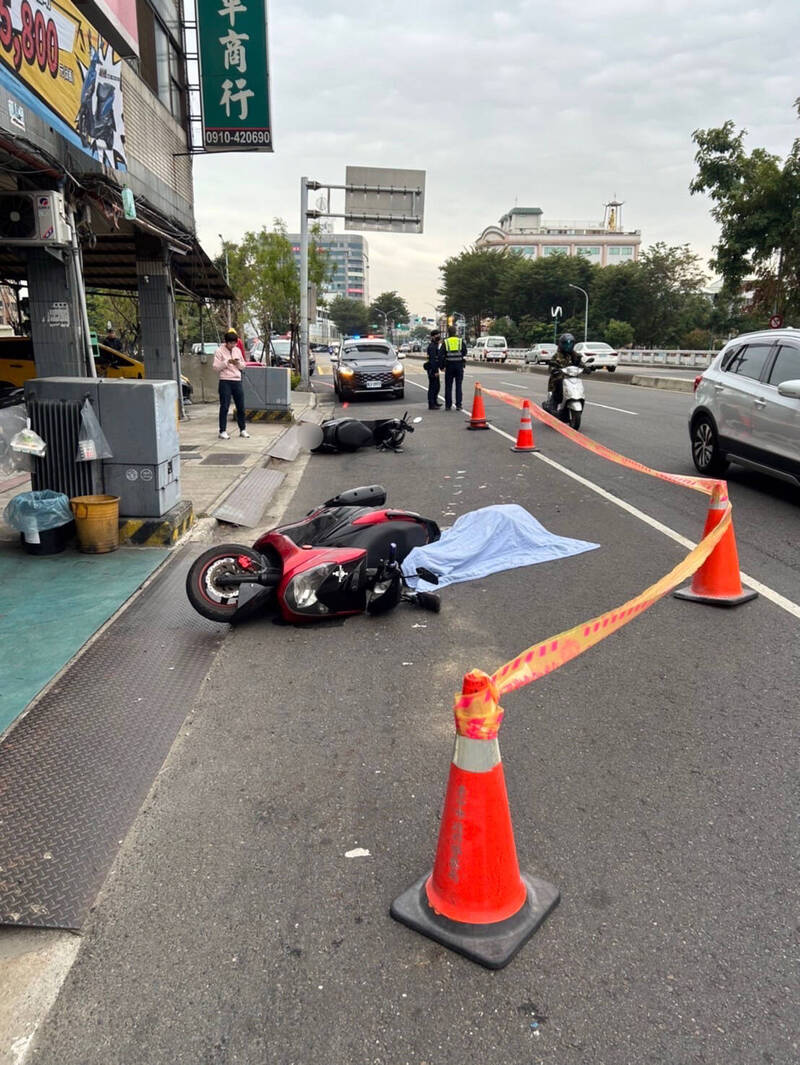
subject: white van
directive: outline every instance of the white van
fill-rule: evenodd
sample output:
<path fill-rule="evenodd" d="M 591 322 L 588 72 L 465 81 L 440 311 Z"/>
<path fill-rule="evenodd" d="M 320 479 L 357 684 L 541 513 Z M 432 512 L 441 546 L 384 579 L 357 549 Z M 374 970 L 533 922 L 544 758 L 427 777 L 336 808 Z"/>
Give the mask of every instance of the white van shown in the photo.
<path fill-rule="evenodd" d="M 487 336 L 479 337 L 473 349 L 469 352 L 470 356 L 480 360 L 506 362 L 508 355 L 508 346 L 505 337 L 501 336 Z"/>

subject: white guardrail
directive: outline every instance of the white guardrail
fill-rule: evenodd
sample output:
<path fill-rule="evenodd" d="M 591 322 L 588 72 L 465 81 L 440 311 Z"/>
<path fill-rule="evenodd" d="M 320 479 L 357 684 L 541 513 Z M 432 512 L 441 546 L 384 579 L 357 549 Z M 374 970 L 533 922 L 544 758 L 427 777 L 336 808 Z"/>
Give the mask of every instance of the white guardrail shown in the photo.
<path fill-rule="evenodd" d="M 668 366 L 688 368 L 707 368 L 717 352 L 717 351 L 677 349 L 624 349 L 619 352 L 619 365 L 624 366 Z M 518 349 L 508 348 L 509 358 L 523 360 L 526 352 L 532 349 Z"/>

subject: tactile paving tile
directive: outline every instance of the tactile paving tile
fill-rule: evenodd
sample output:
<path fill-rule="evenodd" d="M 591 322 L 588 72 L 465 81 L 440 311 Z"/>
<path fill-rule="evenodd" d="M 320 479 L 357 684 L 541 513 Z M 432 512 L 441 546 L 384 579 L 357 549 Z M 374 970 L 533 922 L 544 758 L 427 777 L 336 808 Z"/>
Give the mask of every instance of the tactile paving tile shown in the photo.
<path fill-rule="evenodd" d="M 228 627 L 202 619 L 189 605 L 184 591 L 185 571 L 200 548 L 184 549 L 57 682 L 0 745 L 0 924 L 80 929 L 112 863 L 177 734 Z"/>
<path fill-rule="evenodd" d="M 258 524 L 270 499 L 285 478 L 285 474 L 276 470 L 261 468 L 256 468 L 249 473 L 214 512 L 214 516 L 219 520 L 245 527 L 251 528 Z"/>

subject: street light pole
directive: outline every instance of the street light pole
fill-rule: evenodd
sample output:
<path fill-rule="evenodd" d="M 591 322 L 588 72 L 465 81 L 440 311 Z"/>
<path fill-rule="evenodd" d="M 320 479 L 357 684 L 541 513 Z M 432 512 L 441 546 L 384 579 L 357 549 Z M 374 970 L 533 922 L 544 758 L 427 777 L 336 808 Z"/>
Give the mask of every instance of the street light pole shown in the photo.
<path fill-rule="evenodd" d="M 218 234 L 221 240 L 224 254 L 225 270 L 225 275 L 226 285 L 230 288 L 229 273 L 229 257 L 227 244 L 221 234 Z M 227 325 L 230 330 L 232 324 L 232 311 L 230 298 L 227 301 Z"/>
<path fill-rule="evenodd" d="M 588 293 L 581 287 L 568 282 L 568 287 L 571 287 L 580 291 L 584 294 L 585 300 L 584 338 L 584 344 L 587 340 L 588 336 L 588 320 L 589 298 Z"/>
<path fill-rule="evenodd" d="M 382 311 L 376 308 L 376 313 L 381 315 L 384 319 L 384 330 L 390 343 L 391 343 L 391 338 L 389 324 L 390 314 Z"/>

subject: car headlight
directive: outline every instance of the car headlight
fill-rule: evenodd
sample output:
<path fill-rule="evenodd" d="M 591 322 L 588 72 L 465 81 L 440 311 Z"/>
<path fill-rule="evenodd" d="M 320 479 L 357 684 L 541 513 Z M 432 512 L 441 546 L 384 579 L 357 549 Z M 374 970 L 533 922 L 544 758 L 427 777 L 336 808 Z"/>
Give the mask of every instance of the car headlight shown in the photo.
<path fill-rule="evenodd" d="M 353 369 L 345 367 L 341 367 L 339 371 L 340 375 L 345 378 L 349 379 L 355 376 L 355 372 Z"/>
<path fill-rule="evenodd" d="M 391 372 L 394 377 L 401 377 L 404 373 L 404 369 L 401 363 L 397 362 L 394 366 Z"/>

